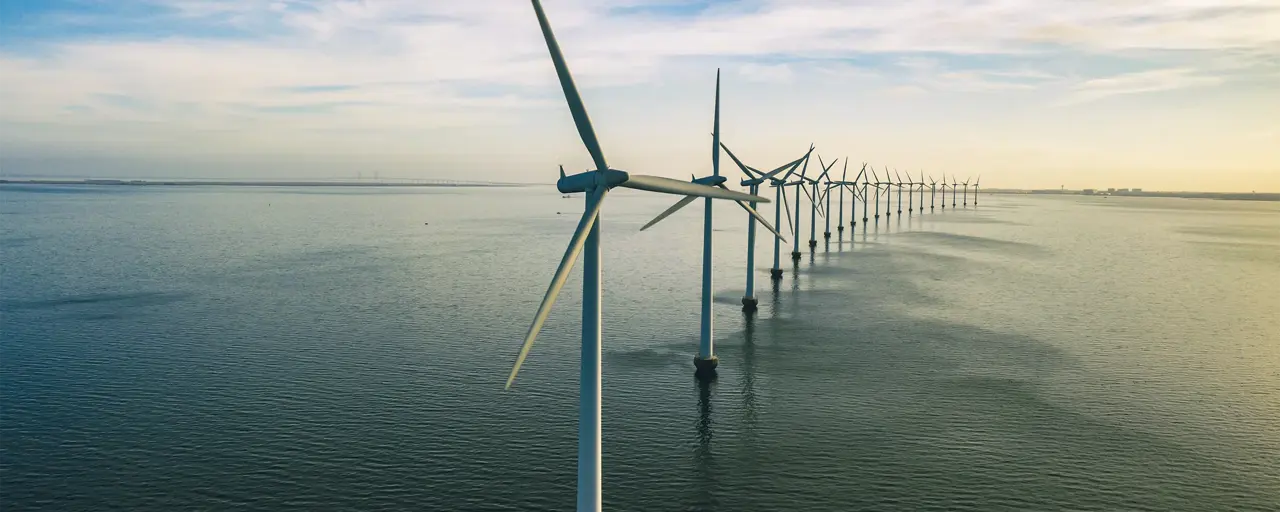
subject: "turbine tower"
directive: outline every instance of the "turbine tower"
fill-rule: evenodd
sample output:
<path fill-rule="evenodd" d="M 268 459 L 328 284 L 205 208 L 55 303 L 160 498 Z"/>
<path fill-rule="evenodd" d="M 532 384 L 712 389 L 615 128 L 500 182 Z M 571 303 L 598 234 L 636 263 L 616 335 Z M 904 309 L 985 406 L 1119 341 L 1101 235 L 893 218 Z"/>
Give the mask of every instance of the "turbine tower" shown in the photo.
<path fill-rule="evenodd" d="M 911 216 L 914 209 L 913 199 L 914 187 L 914 182 L 907 182 L 908 209 L 907 210 L 908 216 Z M 908 180 L 911 177 L 908 171 Z"/>
<path fill-rule="evenodd" d="M 930 208 L 932 214 L 934 212 L 934 208 L 936 193 L 936 182 L 930 175 L 930 189 L 931 193 L 930 198 Z"/>
<path fill-rule="evenodd" d="M 800 225 L 801 220 L 800 209 L 800 198 L 806 179 L 808 158 L 806 158 L 802 168 L 800 179 L 786 185 L 794 185 L 797 190 L 795 194 L 797 205 L 795 208 L 795 221 L 793 233 L 793 239 L 794 245 L 792 254 L 791 254 L 793 261 L 798 262 L 801 258 L 801 254 L 799 244 L 801 226 Z"/>
<path fill-rule="evenodd" d="M 845 163 L 843 167 L 841 179 L 841 187 L 839 191 L 838 209 L 837 228 L 838 232 L 842 234 L 844 229 L 843 222 L 843 205 L 844 187 L 843 183 L 847 180 L 847 170 L 848 158 L 846 155 Z M 828 223 L 829 221 L 829 211 L 828 213 Z M 828 236 L 829 234 L 829 226 L 828 228 Z"/>
<path fill-rule="evenodd" d="M 708 379 L 714 378 L 718 360 L 714 354 L 713 340 L 714 332 L 712 294 L 712 257 L 713 253 L 712 238 L 712 207 L 711 198 L 705 198 L 704 219 L 701 304 L 701 317 L 699 349 L 694 359 L 695 373 L 699 378 Z M 719 140 L 720 86 L 719 69 L 717 73 L 712 139 L 713 149 L 711 156 L 713 175 L 698 179 L 694 179 L 692 183 L 728 189 L 723 183 L 727 180 L 719 174 L 719 156 L 721 145 Z M 696 196 L 687 196 L 642 227 L 642 231 L 655 224 L 696 199 Z M 746 209 L 753 219 L 762 223 L 777 236 L 781 236 L 769 223 L 754 210 L 754 202 L 750 205 L 739 200 L 739 205 Z M 749 227 L 749 231 L 754 235 L 754 221 Z"/>
<path fill-rule="evenodd" d="M 763 173 L 742 163 L 722 141 L 720 145 L 740 169 L 748 177 L 740 183 L 749 188 L 752 195 L 758 195 L 759 185 L 767 181 L 777 182 L 784 181 L 803 160 L 804 156 L 766 173 Z M 746 290 L 745 294 L 742 300 L 744 312 L 754 312 L 758 306 L 758 301 L 754 294 L 755 231 L 756 218 L 749 215 Z M 775 268 L 770 271 L 775 278 L 781 277 L 781 269 L 777 268 L 778 260 L 779 244 L 786 241 L 773 227 L 766 225 L 775 236 L 774 255 L 774 262 Z M 775 210 L 775 223 L 780 224 L 780 210 Z M 781 180 L 773 176 L 784 170 L 788 170 Z"/>
<path fill-rule="evenodd" d="M 816 237 L 816 217 L 820 214 L 819 205 L 820 201 L 818 185 L 834 165 L 834 160 L 830 165 L 824 164 L 819 154 L 820 165 L 823 167 L 823 173 L 815 179 L 804 179 L 809 182 L 812 193 L 807 190 L 805 192 L 809 199 L 811 204 L 811 237 L 809 241 L 809 247 L 812 253 L 815 249 L 817 244 Z"/>
<path fill-rule="evenodd" d="M 869 177 L 864 175 L 863 178 L 862 196 L 864 205 L 862 218 L 864 229 L 866 229 L 868 221 L 868 189 L 870 185 Z M 866 168 L 868 164 L 864 163 L 864 168 Z"/>
<path fill-rule="evenodd" d="M 608 166 L 586 111 L 539 0 L 531 0 L 562 89 L 579 134 L 595 165 L 596 169 L 558 179 L 557 187 L 561 193 L 585 192 L 586 202 L 584 212 L 531 324 L 506 382 L 506 388 L 510 388 L 518 373 L 579 255 L 583 255 L 582 326 L 578 432 L 578 468 L 576 509 L 580 512 L 596 512 L 601 510 L 601 319 L 600 211 L 609 188 L 622 187 L 655 192 L 749 201 L 768 202 L 767 198 L 660 177 L 631 174 Z"/>
<path fill-rule="evenodd" d="M 895 167 L 895 174 L 899 180 L 897 184 L 897 212 L 900 217 L 902 213 L 901 203 L 902 195 L 902 189 L 903 183 L 901 177 L 898 173 Z"/>
<path fill-rule="evenodd" d="M 921 181 L 918 183 L 920 187 L 919 192 L 920 201 L 919 210 L 923 214 L 924 207 L 923 196 L 925 183 L 924 179 L 925 179 L 924 175 L 923 170 L 920 171 Z"/>

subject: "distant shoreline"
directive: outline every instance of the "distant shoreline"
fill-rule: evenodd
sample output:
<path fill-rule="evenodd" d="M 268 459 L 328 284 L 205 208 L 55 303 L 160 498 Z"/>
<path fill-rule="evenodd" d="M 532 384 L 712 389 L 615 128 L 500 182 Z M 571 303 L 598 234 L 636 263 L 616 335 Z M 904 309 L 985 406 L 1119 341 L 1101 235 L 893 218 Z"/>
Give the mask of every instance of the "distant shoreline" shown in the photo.
<path fill-rule="evenodd" d="M 387 181 L 247 181 L 225 180 L 148 180 L 132 179 L 128 180 L 118 179 L 0 179 L 0 184 L 35 185 L 81 185 L 104 186 L 262 186 L 285 187 L 527 187 L 535 184 L 469 182 L 434 180 L 385 182 Z"/>
<path fill-rule="evenodd" d="M 1072 195 L 1102 197 L 1114 196 L 1123 197 L 1154 197 L 1200 199 L 1237 200 L 1266 201 L 1280 201 L 1280 193 L 1234 192 L 1150 191 L 1117 191 L 1063 190 L 1056 189 L 1036 190 L 990 189 L 982 191 L 985 193 L 1019 195 L 1031 194 L 1042 195 Z"/>

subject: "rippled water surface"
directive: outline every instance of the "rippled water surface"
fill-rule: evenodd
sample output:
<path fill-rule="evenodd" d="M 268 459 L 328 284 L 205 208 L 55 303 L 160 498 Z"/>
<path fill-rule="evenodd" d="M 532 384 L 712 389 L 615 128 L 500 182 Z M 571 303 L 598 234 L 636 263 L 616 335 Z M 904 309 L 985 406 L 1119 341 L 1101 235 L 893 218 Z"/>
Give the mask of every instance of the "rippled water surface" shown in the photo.
<path fill-rule="evenodd" d="M 718 382 L 700 386 L 691 375 L 699 321 L 700 208 L 691 207 L 642 234 L 637 228 L 668 205 L 671 198 L 619 191 L 604 206 L 604 493 L 609 510 L 837 511 L 854 510 L 1278 510 L 1280 488 L 1280 204 L 1173 199 L 983 196 L 981 206 L 899 218 L 834 236 L 773 288 L 767 273 L 773 247 L 762 238 L 756 260 L 761 310 L 753 320 L 742 317 L 746 215 L 731 205 L 717 209 L 716 260 Z M 580 280 L 574 274 L 513 391 L 501 391 L 508 367 L 581 211 L 581 198 L 563 199 L 551 189 L 84 188 L 5 185 L 0 197 L 0 509 L 19 510 L 569 510 L 574 504 Z"/>

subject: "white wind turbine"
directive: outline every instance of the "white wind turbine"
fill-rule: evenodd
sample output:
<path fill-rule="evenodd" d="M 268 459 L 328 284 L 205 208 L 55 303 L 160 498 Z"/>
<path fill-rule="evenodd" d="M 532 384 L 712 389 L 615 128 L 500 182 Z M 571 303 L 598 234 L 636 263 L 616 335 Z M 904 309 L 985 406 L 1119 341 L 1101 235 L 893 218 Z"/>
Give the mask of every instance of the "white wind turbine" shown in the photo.
<path fill-rule="evenodd" d="M 849 187 L 851 200 L 851 221 L 850 225 L 851 229 L 856 228 L 856 206 L 858 195 L 858 180 L 862 178 L 867 167 L 867 163 L 864 162 L 859 173 L 852 182 L 847 181 L 847 169 L 848 157 L 846 157 L 845 172 L 842 172 L 842 179 L 837 182 L 830 182 L 828 188 L 828 198 L 830 188 L 836 187 L 840 187 L 839 219 L 838 223 L 841 232 L 843 229 L 843 203 L 844 189 Z M 864 202 L 864 211 L 865 209 L 865 200 Z"/>
<path fill-rule="evenodd" d="M 720 145 L 740 169 L 749 178 L 741 181 L 741 185 L 749 187 L 750 193 L 754 195 L 758 193 L 759 186 L 767 181 L 773 183 L 778 190 L 779 199 L 775 204 L 775 224 L 781 224 L 782 187 L 776 185 L 784 183 L 787 177 L 807 158 L 808 154 L 766 173 L 760 171 L 742 163 L 722 141 Z M 744 312 L 752 312 L 757 309 L 758 301 L 754 294 L 755 230 L 755 220 L 754 216 L 749 216 L 746 290 L 742 300 Z M 783 273 L 778 266 L 779 262 L 780 244 L 786 242 L 785 237 L 781 236 L 774 228 L 770 230 L 775 234 L 774 245 L 774 267 L 771 271 L 771 276 L 779 279 Z M 775 178 L 777 174 L 784 170 L 788 170 L 781 178 Z"/>
<path fill-rule="evenodd" d="M 824 164 L 819 154 L 820 165 L 823 167 L 823 173 L 815 179 L 802 178 L 809 182 L 812 192 L 804 190 L 810 201 L 811 205 L 811 237 L 809 241 L 809 246 L 812 253 L 815 249 L 817 244 L 816 237 L 816 217 L 822 213 L 818 207 L 822 199 L 820 195 L 819 186 L 820 181 L 826 177 L 830 169 L 835 165 L 836 161 L 833 161 L 830 165 Z M 827 234 L 829 239 L 829 223 Z"/>
<path fill-rule="evenodd" d="M 925 182 L 924 181 L 924 174 L 922 169 L 921 172 L 921 181 L 917 183 L 920 187 L 919 190 L 920 196 L 920 200 L 919 210 L 922 214 L 924 209 L 924 204 L 923 199 Z"/>
<path fill-rule="evenodd" d="M 768 202 L 767 198 L 654 176 L 636 175 L 609 168 L 579 94 L 539 1 L 531 0 L 537 18 L 578 132 L 596 167 L 594 170 L 560 178 L 556 186 L 562 193 L 585 192 L 586 200 L 585 210 L 531 324 L 506 383 L 509 390 L 580 253 L 584 255 L 583 280 L 578 457 L 577 511 L 601 511 L 601 282 L 599 213 L 608 189 L 622 187 L 656 192 L 747 201 Z"/>
<path fill-rule="evenodd" d="M 715 376 L 715 369 L 718 365 L 713 346 L 714 329 L 712 295 L 712 235 L 712 207 L 711 198 L 706 198 L 704 213 L 700 338 L 698 352 L 694 359 L 696 374 L 701 378 L 711 378 Z M 717 76 L 712 139 L 713 147 L 712 159 L 713 175 L 693 180 L 695 183 L 718 187 L 727 190 L 724 183 L 727 179 L 719 174 L 719 153 L 721 149 L 719 137 L 719 70 Z M 682 199 L 642 227 L 642 231 L 655 224 L 696 199 L 693 194 Z M 747 211 L 754 220 L 764 224 L 775 236 L 782 237 L 752 206 L 742 201 L 736 202 Z M 754 222 L 748 228 L 754 234 Z"/>

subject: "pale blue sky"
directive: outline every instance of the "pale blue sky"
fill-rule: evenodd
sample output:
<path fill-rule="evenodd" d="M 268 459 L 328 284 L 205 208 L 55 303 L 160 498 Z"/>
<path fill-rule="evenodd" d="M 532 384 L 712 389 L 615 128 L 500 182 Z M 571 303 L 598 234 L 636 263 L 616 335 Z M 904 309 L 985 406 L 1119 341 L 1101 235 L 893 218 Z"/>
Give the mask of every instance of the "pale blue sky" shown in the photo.
<path fill-rule="evenodd" d="M 723 138 L 748 164 L 771 167 L 796 157 L 813 141 L 824 155 L 937 174 L 981 175 L 990 187 L 1142 187 L 1150 189 L 1280 190 L 1280 0 L 1072 1 L 957 0 L 840 2 L 828 0 L 677 1 L 669 0 L 545 0 L 545 5 L 613 166 L 676 178 L 708 171 L 714 69 L 723 68 Z M 527 0 L 414 1 L 10 0 L 0 4 L 0 174 L 274 178 L 370 175 L 550 182 L 558 164 L 581 170 L 590 162 L 575 133 Z"/>

